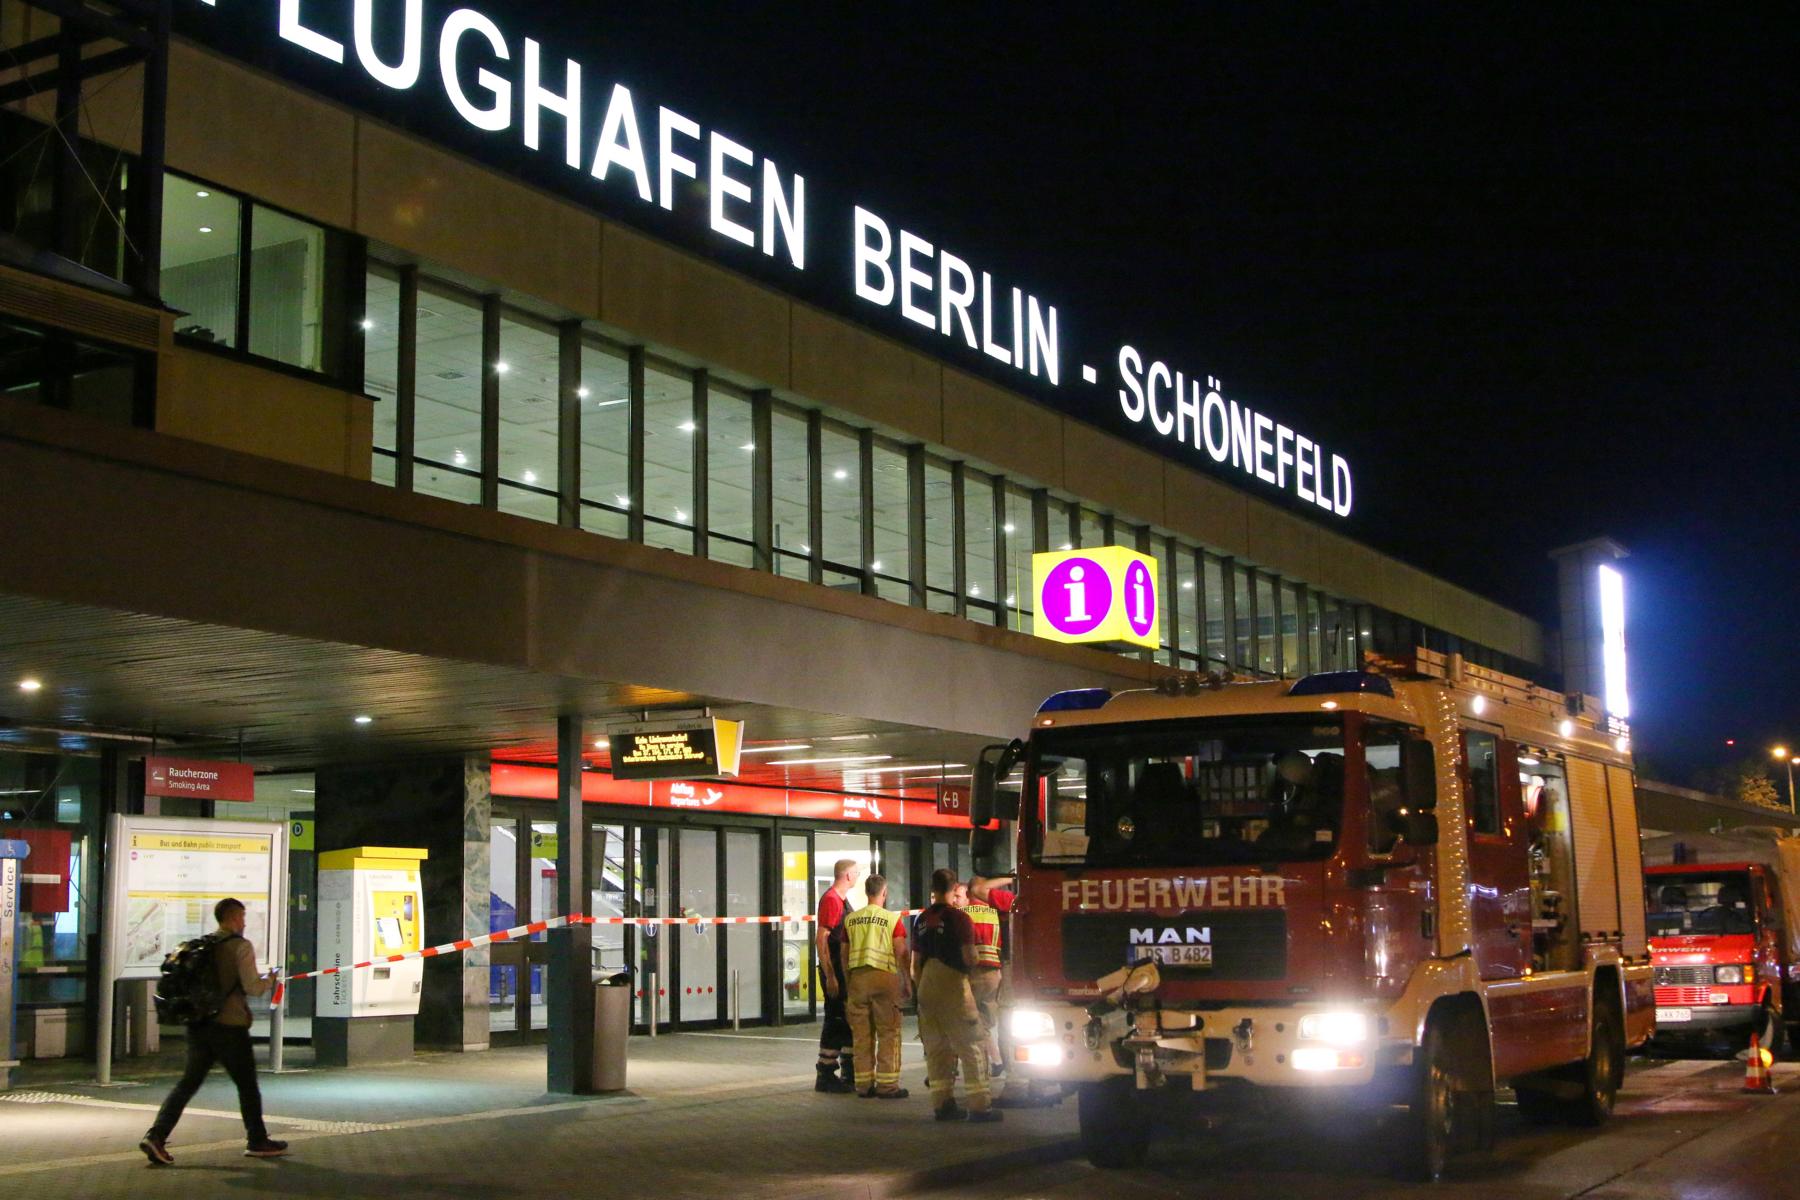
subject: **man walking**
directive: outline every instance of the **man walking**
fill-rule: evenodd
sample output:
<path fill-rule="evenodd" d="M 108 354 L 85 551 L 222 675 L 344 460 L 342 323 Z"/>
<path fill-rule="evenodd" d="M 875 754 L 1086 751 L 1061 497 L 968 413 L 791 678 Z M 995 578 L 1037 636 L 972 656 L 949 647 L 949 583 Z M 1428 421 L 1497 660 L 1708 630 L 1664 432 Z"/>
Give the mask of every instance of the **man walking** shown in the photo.
<path fill-rule="evenodd" d="M 170 1165 L 174 1161 L 165 1144 L 190 1100 L 203 1084 L 214 1062 L 222 1063 L 237 1089 L 240 1109 L 247 1136 L 246 1156 L 267 1158 L 285 1155 L 288 1143 L 269 1138 L 264 1122 L 250 1034 L 251 1016 L 246 997 L 264 995 L 272 989 L 276 971 L 260 976 L 256 973 L 254 948 L 244 936 L 245 905 L 228 897 L 214 906 L 219 928 L 209 936 L 212 942 L 209 967 L 214 971 L 223 1002 L 216 1016 L 188 1028 L 186 1068 L 182 1077 L 169 1094 L 139 1146 L 153 1165 Z"/>
<path fill-rule="evenodd" d="M 899 915 L 885 908 L 887 885 L 885 878 L 872 873 L 864 883 L 868 904 L 845 919 L 845 943 L 848 986 L 846 1009 L 853 1036 L 857 1092 L 863 1097 L 894 1100 L 906 1098 L 910 1093 L 900 1085 L 901 1027 L 900 1006 L 908 995 L 906 933 Z"/>
<path fill-rule="evenodd" d="M 855 1091 L 853 1040 L 846 1013 L 847 982 L 842 954 L 842 925 L 847 912 L 847 895 L 857 882 L 859 866 L 855 859 L 841 859 L 834 862 L 834 882 L 820 898 L 817 909 L 815 941 L 820 973 L 826 995 L 816 1068 L 815 1091 L 831 1093 L 849 1093 Z"/>
<path fill-rule="evenodd" d="M 927 1057 L 927 1066 L 936 1120 L 1000 1121 L 1002 1114 L 990 1108 L 985 1037 L 969 984 L 969 972 L 977 962 L 974 929 L 967 915 L 950 902 L 959 882 L 951 871 L 939 868 L 931 877 L 932 904 L 920 917 L 911 965 L 918 998 L 919 1026 Z M 954 1094 L 956 1069 L 960 1061 L 968 1111 L 958 1106 Z"/>

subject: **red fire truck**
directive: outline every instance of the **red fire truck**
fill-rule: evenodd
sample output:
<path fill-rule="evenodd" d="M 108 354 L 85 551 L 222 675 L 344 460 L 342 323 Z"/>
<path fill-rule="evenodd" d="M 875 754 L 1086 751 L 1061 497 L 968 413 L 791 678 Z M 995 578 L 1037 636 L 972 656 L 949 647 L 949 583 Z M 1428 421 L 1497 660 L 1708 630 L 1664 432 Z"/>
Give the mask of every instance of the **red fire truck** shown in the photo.
<path fill-rule="evenodd" d="M 972 807 L 977 827 L 1017 816 L 1017 899 L 1012 920 L 1014 1070 L 1078 1093 L 1081 1140 L 1097 1166 L 1132 1165 L 1145 1157 L 1152 1129 L 1187 1106 L 1243 1109 L 1249 1096 L 1279 1105 L 1331 1095 L 1387 1109 L 1401 1127 L 1399 1169 L 1437 1179 L 1454 1153 L 1490 1143 L 1496 1088 L 1512 1086 L 1527 1117 L 1596 1125 L 1610 1114 L 1628 1048 L 1648 1040 L 1655 1015 L 1644 923 L 1634 782 L 1624 731 L 1586 702 L 1420 649 L 1409 661 L 1272 683 L 1175 676 L 1153 690 L 1061 692 L 1041 706 L 1028 739 L 983 752 Z M 1020 792 L 1000 791 L 1017 767 Z"/>
<path fill-rule="evenodd" d="M 1726 834 L 1684 834 L 1651 839 L 1645 845 L 1649 943 L 1655 971 L 1658 1040 L 1676 1043 L 1711 1040 L 1730 1052 L 1742 1049 L 1753 1031 L 1761 1047 L 1779 1055 L 1788 1045 L 1787 1021 L 1800 1017 L 1800 840 L 1745 832 Z"/>

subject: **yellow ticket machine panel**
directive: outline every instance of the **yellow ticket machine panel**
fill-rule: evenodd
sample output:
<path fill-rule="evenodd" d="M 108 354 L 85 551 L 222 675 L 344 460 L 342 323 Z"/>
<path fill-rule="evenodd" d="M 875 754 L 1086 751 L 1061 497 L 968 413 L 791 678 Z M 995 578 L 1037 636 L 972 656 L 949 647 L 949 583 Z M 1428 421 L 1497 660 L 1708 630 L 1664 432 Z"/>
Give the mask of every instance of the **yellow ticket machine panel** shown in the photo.
<path fill-rule="evenodd" d="M 429 856 L 423 848 L 361 847 L 320 854 L 318 882 L 318 963 L 321 968 L 373 962 L 372 966 L 323 977 L 318 992 L 317 1017 L 414 1016 L 418 1011 L 423 975 L 423 959 L 381 962 L 389 956 L 420 951 L 425 947 L 420 863 Z"/>

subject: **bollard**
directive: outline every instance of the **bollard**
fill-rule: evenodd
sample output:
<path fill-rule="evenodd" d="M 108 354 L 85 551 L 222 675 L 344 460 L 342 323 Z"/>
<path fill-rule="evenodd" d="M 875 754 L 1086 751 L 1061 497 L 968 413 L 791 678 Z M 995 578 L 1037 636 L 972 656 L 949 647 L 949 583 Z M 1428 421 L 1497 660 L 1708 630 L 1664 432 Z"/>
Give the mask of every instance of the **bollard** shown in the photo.
<path fill-rule="evenodd" d="M 740 1029 L 740 974 L 739 969 L 733 968 L 731 974 L 731 994 L 732 1028 L 735 1032 Z"/>
<path fill-rule="evenodd" d="M 270 1073 L 281 1073 L 284 1066 L 284 1020 L 285 994 L 279 1001 L 272 1003 L 270 1013 Z"/>
<path fill-rule="evenodd" d="M 657 1028 L 659 1017 L 659 1008 L 658 999 L 654 985 L 655 976 L 652 976 L 652 986 L 646 989 L 647 996 L 649 1003 L 649 1013 L 648 1032 L 650 1037 L 655 1038 L 657 1034 Z"/>

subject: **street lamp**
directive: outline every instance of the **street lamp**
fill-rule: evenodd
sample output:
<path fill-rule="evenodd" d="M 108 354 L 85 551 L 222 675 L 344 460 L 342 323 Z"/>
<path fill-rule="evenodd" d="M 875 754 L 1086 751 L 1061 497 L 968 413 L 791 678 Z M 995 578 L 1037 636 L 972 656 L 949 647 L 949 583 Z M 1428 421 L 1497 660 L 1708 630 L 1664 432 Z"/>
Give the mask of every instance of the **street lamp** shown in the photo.
<path fill-rule="evenodd" d="M 1795 799 L 1794 766 L 1794 757 L 1786 745 L 1777 745 L 1771 749 L 1772 758 L 1785 763 L 1787 771 L 1787 777 L 1791 814 L 1800 815 L 1800 810 L 1796 810 Z"/>

